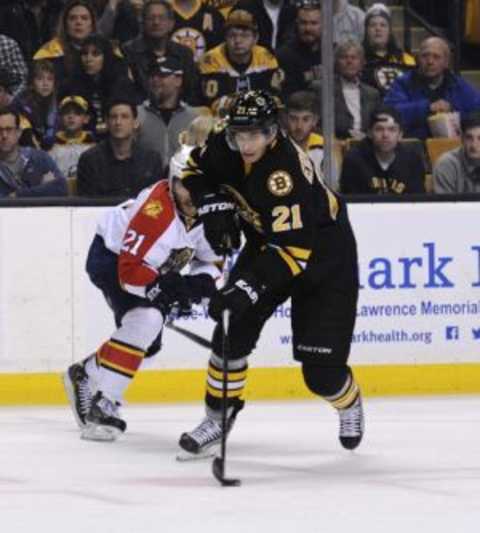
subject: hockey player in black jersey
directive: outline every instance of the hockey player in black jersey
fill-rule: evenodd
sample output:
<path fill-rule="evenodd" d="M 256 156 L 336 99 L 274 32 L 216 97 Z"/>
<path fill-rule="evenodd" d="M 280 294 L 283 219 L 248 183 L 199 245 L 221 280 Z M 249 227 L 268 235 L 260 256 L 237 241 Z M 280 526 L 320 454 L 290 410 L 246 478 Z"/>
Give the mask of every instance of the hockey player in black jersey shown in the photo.
<path fill-rule="evenodd" d="M 279 305 L 290 297 L 294 358 L 301 363 L 305 383 L 312 392 L 322 397 L 338 410 L 340 421 L 339 439 L 345 448 L 352 449 L 359 445 L 363 432 L 363 414 L 360 390 L 347 363 L 355 319 L 359 284 L 356 245 L 344 202 L 326 186 L 315 173 L 308 156 L 279 130 L 277 105 L 273 97 L 264 91 L 249 91 L 238 95 L 231 107 L 224 129 L 211 135 L 205 147 L 193 151 L 182 179 L 203 219 L 206 236 L 217 253 L 222 252 L 224 232 L 229 228 L 227 197 L 235 204 L 247 242 L 232 270 L 227 286 L 213 295 L 209 307 L 210 317 L 219 322 L 224 310 L 230 310 L 228 378 L 228 429 L 232 427 L 236 415 L 244 403 L 243 396 L 247 373 L 247 357 L 253 350 L 265 323 Z M 213 335 L 213 351 L 209 361 L 206 398 L 207 417 L 193 430 L 182 435 L 179 443 L 184 452 L 193 456 L 211 454 L 221 439 L 222 355 L 222 329 L 218 324 Z"/>

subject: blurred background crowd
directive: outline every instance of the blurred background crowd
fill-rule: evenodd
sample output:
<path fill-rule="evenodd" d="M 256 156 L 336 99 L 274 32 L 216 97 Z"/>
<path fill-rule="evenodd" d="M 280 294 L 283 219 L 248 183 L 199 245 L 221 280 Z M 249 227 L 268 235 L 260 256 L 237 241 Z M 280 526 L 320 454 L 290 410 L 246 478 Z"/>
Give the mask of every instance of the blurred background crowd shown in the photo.
<path fill-rule="evenodd" d="M 323 149 L 321 101 L 322 77 L 322 0 L 4 0 L 0 2 L 0 198 L 79 195 L 89 197 L 132 196 L 161 177 L 179 172 L 193 147 L 203 144 L 209 132 L 222 121 L 235 94 L 248 89 L 264 89 L 276 95 L 282 107 L 282 124 L 286 133 L 311 156 L 318 173 L 322 175 Z M 480 81 L 478 51 L 480 44 L 480 0 L 388 2 L 333 0 L 335 149 L 333 187 L 346 194 L 480 193 Z"/>

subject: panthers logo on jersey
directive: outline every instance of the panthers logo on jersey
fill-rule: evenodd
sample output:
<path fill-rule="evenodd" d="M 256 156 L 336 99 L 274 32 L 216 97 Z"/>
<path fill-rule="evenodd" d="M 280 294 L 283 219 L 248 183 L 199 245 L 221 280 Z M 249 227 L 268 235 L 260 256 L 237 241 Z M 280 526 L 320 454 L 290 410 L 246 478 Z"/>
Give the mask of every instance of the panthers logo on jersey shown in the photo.
<path fill-rule="evenodd" d="M 198 61 L 201 56 L 203 55 L 206 50 L 206 41 L 204 35 L 196 29 L 191 27 L 184 27 L 180 28 L 173 33 L 171 38 L 173 41 L 188 47 L 192 50 L 194 57 L 195 61 Z"/>
<path fill-rule="evenodd" d="M 163 211 L 163 207 L 162 203 L 158 200 L 152 200 L 146 204 L 142 211 L 145 215 L 152 218 L 157 219 Z"/>

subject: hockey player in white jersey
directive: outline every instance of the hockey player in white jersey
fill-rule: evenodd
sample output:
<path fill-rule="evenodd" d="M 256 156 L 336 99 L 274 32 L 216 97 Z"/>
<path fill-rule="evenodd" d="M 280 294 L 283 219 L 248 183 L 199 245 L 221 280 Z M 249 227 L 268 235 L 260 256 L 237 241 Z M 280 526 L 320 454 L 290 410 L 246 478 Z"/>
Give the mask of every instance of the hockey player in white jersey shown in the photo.
<path fill-rule="evenodd" d="M 215 292 L 215 281 L 221 274 L 218 264 L 223 259 L 215 254 L 205 238 L 203 227 L 195 217 L 195 210 L 180 180 L 174 179 L 170 190 L 167 180 L 161 181 L 142 191 L 135 200 L 130 200 L 108 211 L 100 221 L 88 254 L 86 269 L 91 280 L 103 293 L 114 314 L 117 328 L 109 339 L 101 345 L 95 353 L 83 361 L 72 365 L 64 375 L 64 383 L 73 412 L 82 432 L 82 438 L 89 440 L 114 440 L 126 430 L 126 423 L 120 416 L 119 409 L 126 389 L 135 376 L 144 358 L 158 352 L 164 323 L 173 306 L 184 310 Z M 190 267 L 188 276 L 179 273 L 188 263 Z"/>

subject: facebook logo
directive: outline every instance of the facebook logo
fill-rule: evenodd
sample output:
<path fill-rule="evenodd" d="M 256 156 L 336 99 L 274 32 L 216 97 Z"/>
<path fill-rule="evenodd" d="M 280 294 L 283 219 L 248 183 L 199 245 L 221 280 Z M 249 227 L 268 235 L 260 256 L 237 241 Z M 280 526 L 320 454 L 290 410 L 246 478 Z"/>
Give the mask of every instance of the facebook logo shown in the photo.
<path fill-rule="evenodd" d="M 480 328 L 473 328 L 472 331 L 473 339 L 479 341 L 480 341 Z"/>
<path fill-rule="evenodd" d="M 447 326 L 445 332 L 447 341 L 448 340 L 458 340 L 459 338 L 459 327 L 457 326 Z"/>

